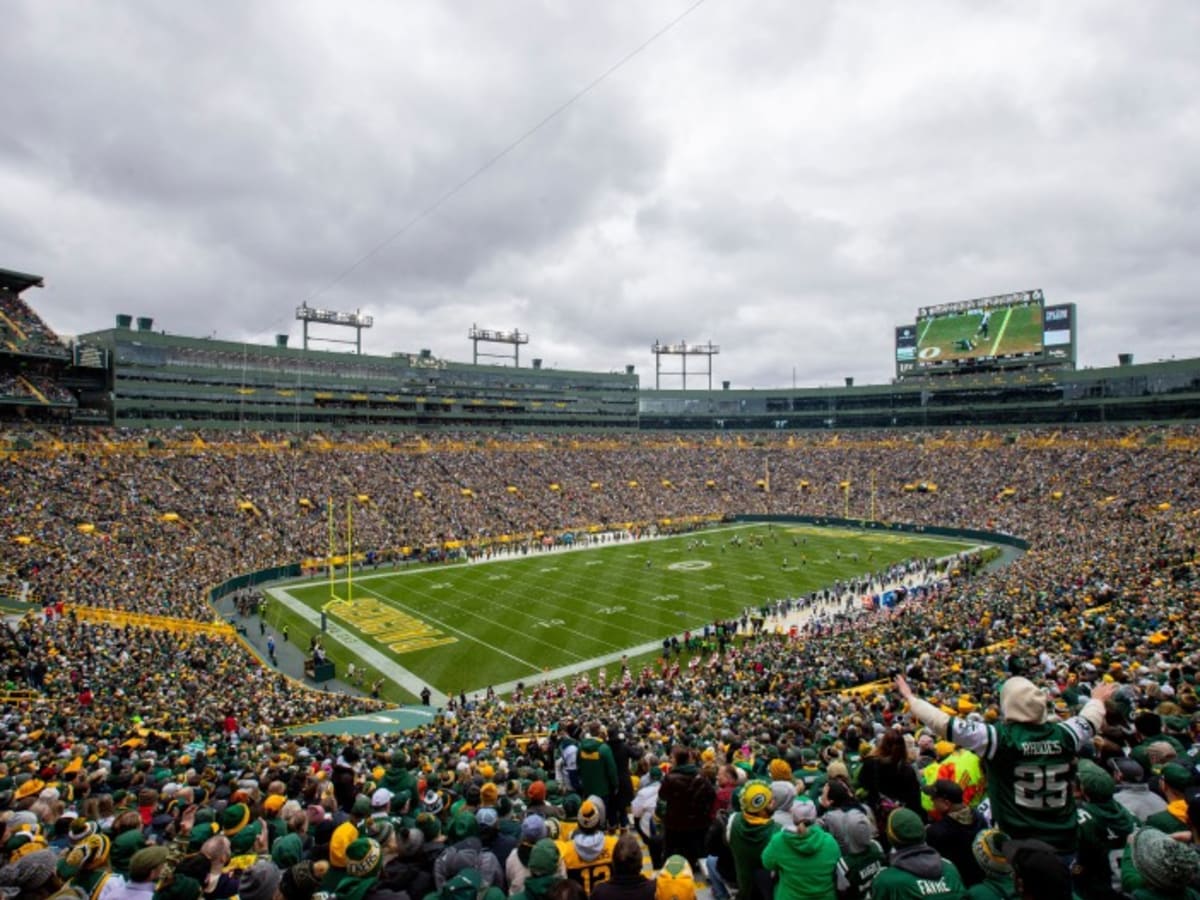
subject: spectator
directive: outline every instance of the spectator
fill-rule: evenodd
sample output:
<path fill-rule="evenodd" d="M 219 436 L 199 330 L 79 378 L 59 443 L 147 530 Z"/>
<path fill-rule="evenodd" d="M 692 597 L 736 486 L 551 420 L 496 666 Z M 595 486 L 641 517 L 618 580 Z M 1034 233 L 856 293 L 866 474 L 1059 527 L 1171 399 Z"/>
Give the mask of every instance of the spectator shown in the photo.
<path fill-rule="evenodd" d="M 581 885 L 586 893 L 590 893 L 594 886 L 610 876 L 613 853 L 617 837 L 605 834 L 606 815 L 603 800 L 590 795 L 580 806 L 577 818 L 577 826 L 569 839 L 558 841 L 558 849 L 566 870 L 567 878 Z"/>
<path fill-rule="evenodd" d="M 1138 826 L 1138 822 L 1128 810 L 1114 800 L 1115 783 L 1113 778 L 1091 760 L 1084 759 L 1079 762 L 1078 775 L 1081 802 L 1078 811 L 1078 846 L 1076 862 L 1072 870 L 1072 881 L 1075 892 L 1084 900 L 1119 900 L 1119 876 L 1112 863 L 1115 854 L 1118 858 L 1129 836 Z"/>
<path fill-rule="evenodd" d="M 1164 799 L 1151 791 L 1149 786 L 1145 781 L 1145 774 L 1142 766 L 1132 759 L 1124 756 L 1111 758 L 1109 765 L 1116 785 L 1114 799 L 1123 806 L 1140 822 L 1144 822 L 1151 816 L 1166 810 L 1167 805 Z"/>
<path fill-rule="evenodd" d="M 730 815 L 726 831 L 726 840 L 732 855 L 736 877 L 737 897 L 755 900 L 769 900 L 770 895 L 764 892 L 764 875 L 763 853 L 772 836 L 780 829 L 772 814 L 772 791 L 764 782 L 753 781 L 747 784 L 741 792 L 738 811 Z"/>
<path fill-rule="evenodd" d="M 1005 855 L 1005 848 L 1008 842 L 1008 837 L 996 829 L 986 829 L 977 834 L 972 846 L 976 863 L 983 874 L 983 880 L 969 888 L 966 895 L 969 900 L 1015 900 L 1017 895 L 1012 873 L 1012 868 Z"/>
<path fill-rule="evenodd" d="M 592 721 L 587 727 L 587 735 L 579 742 L 577 764 L 582 793 L 586 796 L 598 796 L 604 803 L 608 818 L 607 827 L 614 827 L 619 816 L 618 810 L 620 782 L 612 747 L 604 741 L 606 737 L 603 725 L 598 721 Z"/>
<path fill-rule="evenodd" d="M 681 855 L 686 859 L 694 871 L 703 853 L 704 838 L 711 819 L 716 792 L 715 786 L 701 772 L 695 763 L 692 749 L 678 744 L 672 751 L 673 766 L 663 779 L 658 796 L 663 807 L 664 851 L 666 855 Z"/>
<path fill-rule="evenodd" d="M 895 809 L 887 821 L 886 831 L 893 850 L 888 866 L 875 877 L 871 889 L 872 900 L 914 900 L 919 897 L 931 898 L 959 898 L 965 896 L 965 888 L 955 866 L 943 858 L 925 842 L 925 828 L 918 814 L 910 808 Z"/>
<path fill-rule="evenodd" d="M 1171 763 L 1163 767 L 1160 779 L 1160 783 L 1166 803 L 1166 809 L 1145 819 L 1148 826 L 1170 833 L 1186 831 L 1188 827 L 1186 792 L 1192 782 L 1191 772 L 1183 766 L 1176 763 Z"/>
<path fill-rule="evenodd" d="M 1136 830 L 1129 838 L 1123 853 L 1120 867 L 1122 888 L 1136 900 L 1196 900 L 1200 895 L 1194 885 L 1200 870 L 1200 858 L 1192 847 L 1174 840 L 1163 831 L 1149 827 Z"/>
<path fill-rule="evenodd" d="M 858 786 L 866 795 L 865 799 L 878 822 L 886 821 L 892 810 L 898 807 L 905 807 L 921 813 L 920 786 L 914 767 L 908 760 L 908 749 L 902 734 L 898 730 L 890 729 L 885 731 L 873 752 L 863 759 L 858 776 Z"/>
<path fill-rule="evenodd" d="M 1039 834 L 1065 854 L 1075 850 L 1075 805 L 1069 777 L 1079 748 L 1089 742 L 1104 722 L 1104 703 L 1115 690 L 1114 684 L 1098 685 L 1079 714 L 1062 723 L 1046 721 L 1046 695 L 1027 679 L 1019 676 L 1007 679 L 1000 691 L 1001 722 L 992 725 L 952 716 L 914 695 L 903 676 L 896 679 L 897 688 L 917 719 L 954 743 L 977 752 L 986 766 L 987 790 L 995 823 L 1008 834 L 1019 839 Z"/>
<path fill-rule="evenodd" d="M 836 871 L 836 887 L 839 900 L 864 900 L 869 897 L 873 881 L 886 863 L 886 855 L 878 841 L 874 840 L 874 824 L 865 810 L 855 806 L 844 806 L 828 810 L 820 819 L 821 824 L 837 841 L 841 854 Z M 827 783 L 825 793 L 831 789 Z"/>
<path fill-rule="evenodd" d="M 816 823 L 817 813 L 816 806 L 806 799 L 795 802 L 793 809 L 793 828 L 776 830 L 762 853 L 762 864 L 765 869 L 778 877 L 773 896 L 778 900 L 836 900 L 836 868 L 842 853 L 835 839 Z"/>
<path fill-rule="evenodd" d="M 613 875 L 611 880 L 601 882 L 594 887 L 590 895 L 591 900 L 655 900 L 656 884 L 642 874 L 644 860 L 641 848 L 636 838 L 631 834 L 626 833 L 620 836 L 615 845 L 612 859 Z"/>
<path fill-rule="evenodd" d="M 977 834 L 987 826 L 979 812 L 964 804 L 964 792 L 961 786 L 954 781 L 939 779 L 933 785 L 922 788 L 933 800 L 932 822 L 927 829 L 926 842 L 943 857 L 954 864 L 965 886 L 969 888 L 982 880 L 983 874 L 976 862 L 972 847 Z"/>

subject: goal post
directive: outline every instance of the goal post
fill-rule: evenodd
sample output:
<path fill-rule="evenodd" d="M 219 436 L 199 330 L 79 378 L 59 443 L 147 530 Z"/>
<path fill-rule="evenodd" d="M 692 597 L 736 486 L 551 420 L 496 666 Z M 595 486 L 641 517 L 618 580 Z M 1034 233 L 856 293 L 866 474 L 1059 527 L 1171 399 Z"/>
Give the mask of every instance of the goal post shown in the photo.
<path fill-rule="evenodd" d="M 334 499 L 331 495 L 327 500 L 327 515 L 328 541 L 327 562 L 329 585 L 329 604 L 353 602 L 353 502 L 348 498 L 346 508 L 345 555 L 339 553 Z M 340 558 L 345 562 L 344 596 L 340 593 L 337 575 L 337 565 Z"/>

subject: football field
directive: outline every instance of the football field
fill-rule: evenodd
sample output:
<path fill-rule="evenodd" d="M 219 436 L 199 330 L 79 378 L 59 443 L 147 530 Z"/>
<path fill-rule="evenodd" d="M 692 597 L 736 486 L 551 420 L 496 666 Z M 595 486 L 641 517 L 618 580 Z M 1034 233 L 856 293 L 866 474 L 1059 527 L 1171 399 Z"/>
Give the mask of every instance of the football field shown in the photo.
<path fill-rule="evenodd" d="M 445 695 L 469 694 L 564 668 L 582 670 L 608 664 L 613 675 L 622 655 L 645 654 L 661 641 L 774 600 L 797 596 L 915 557 L 945 557 L 972 545 L 892 532 L 855 531 L 786 524 L 739 524 L 676 536 L 454 564 L 422 564 L 375 573 L 356 573 L 350 586 L 340 574 L 332 595 L 327 577 L 273 589 L 269 620 L 276 629 L 286 622 L 291 635 L 306 648 L 324 613 L 327 627 L 324 643 L 342 678 L 348 662 L 368 671 L 367 682 L 384 676 L 383 697 L 411 703 L 423 684 Z"/>

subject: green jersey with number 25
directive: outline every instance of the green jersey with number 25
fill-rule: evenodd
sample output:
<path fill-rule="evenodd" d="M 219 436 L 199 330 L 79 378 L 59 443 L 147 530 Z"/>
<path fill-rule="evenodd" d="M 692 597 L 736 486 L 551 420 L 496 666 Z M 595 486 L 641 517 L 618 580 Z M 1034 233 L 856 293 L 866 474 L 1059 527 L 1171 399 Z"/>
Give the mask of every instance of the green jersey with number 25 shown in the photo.
<path fill-rule="evenodd" d="M 1079 748 L 1092 739 L 1094 731 L 1091 723 L 1078 715 L 1062 722 L 1032 723 L 1004 722 L 993 725 L 956 718 L 950 718 L 948 733 L 955 744 L 973 750 L 985 761 L 987 789 L 994 824 L 1013 838 L 1040 838 L 1066 854 L 1076 848 L 1076 807 L 1072 790 Z"/>

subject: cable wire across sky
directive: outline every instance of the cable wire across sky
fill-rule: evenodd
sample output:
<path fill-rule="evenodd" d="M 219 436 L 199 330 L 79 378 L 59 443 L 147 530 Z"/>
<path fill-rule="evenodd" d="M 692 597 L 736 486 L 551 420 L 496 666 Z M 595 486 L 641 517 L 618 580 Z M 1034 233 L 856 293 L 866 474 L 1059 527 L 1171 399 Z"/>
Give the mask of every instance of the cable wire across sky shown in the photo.
<path fill-rule="evenodd" d="M 374 245 L 329 281 L 308 295 L 305 302 L 311 302 L 341 283 L 363 265 L 445 204 L 521 146 L 554 120 L 674 28 L 704 4 L 708 0 L 697 0 L 610 66 L 464 178 L 438 196 L 435 200 L 415 214 L 397 229 Z"/>

